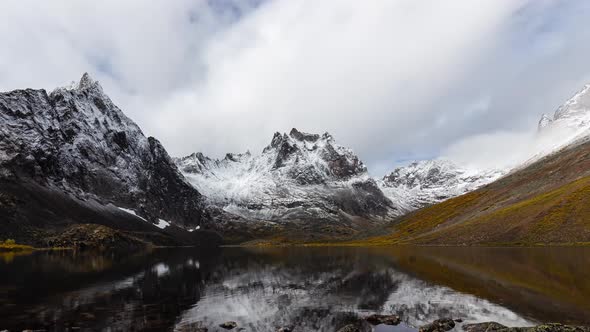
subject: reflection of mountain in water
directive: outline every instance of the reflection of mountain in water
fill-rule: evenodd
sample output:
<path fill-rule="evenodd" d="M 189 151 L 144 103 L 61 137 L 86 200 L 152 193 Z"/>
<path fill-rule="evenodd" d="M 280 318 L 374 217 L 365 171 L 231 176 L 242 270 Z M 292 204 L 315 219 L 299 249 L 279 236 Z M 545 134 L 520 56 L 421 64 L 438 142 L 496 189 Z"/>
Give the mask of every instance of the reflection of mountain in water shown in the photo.
<path fill-rule="evenodd" d="M 590 248 L 568 247 L 522 248 L 473 248 L 459 247 L 437 248 L 419 247 L 407 248 L 399 247 L 380 250 L 380 253 L 393 256 L 399 269 L 434 284 L 441 284 L 460 292 L 472 294 L 507 307 L 523 316 L 540 321 L 590 325 L 590 268 Z"/>
<path fill-rule="evenodd" d="M 71 326 L 94 330 L 111 329 L 115 331 L 148 330 L 159 331 L 168 329 L 173 326 L 177 316 L 199 300 L 203 286 L 203 281 L 200 269 L 201 265 L 206 267 L 212 259 L 205 260 L 193 251 L 176 251 L 159 250 L 149 255 L 123 257 L 76 255 L 69 252 L 61 253 L 40 253 L 27 257 L 18 257 L 10 264 L 0 264 L 0 285 L 11 285 L 0 289 L 0 328 L 12 330 L 35 329 L 47 329 L 51 331 L 62 331 Z"/>
<path fill-rule="evenodd" d="M 260 331 L 271 331 L 281 326 L 291 325 L 294 321 L 304 325 L 302 330 L 332 331 L 342 325 L 342 319 L 346 312 L 357 312 L 363 314 L 378 312 L 398 312 L 408 325 L 416 327 L 442 317 L 452 317 L 463 318 L 466 322 L 492 320 L 513 326 L 530 323 L 509 310 L 473 296 L 457 293 L 446 287 L 430 284 L 398 271 L 391 259 L 360 250 L 331 250 L 291 249 L 271 251 L 251 258 L 241 264 L 235 261 L 220 268 L 224 271 L 214 272 L 224 277 L 215 283 L 207 285 L 203 297 L 195 307 L 184 313 L 179 326 L 200 322 L 205 326 L 215 326 L 217 322 L 234 319 L 249 330 Z M 286 259 L 280 263 L 275 262 L 277 255 Z"/>
<path fill-rule="evenodd" d="M 0 329 L 20 330 L 30 328 L 42 328 L 55 332 L 73 326 L 95 330 L 170 330 L 185 331 L 186 326 L 204 326 L 214 331 L 221 322 L 233 320 L 249 331 L 273 331 L 282 326 L 297 326 L 296 331 L 331 331 L 370 313 L 398 313 L 406 325 L 416 327 L 442 317 L 460 318 L 467 322 L 497 321 L 508 326 L 528 325 L 532 321 L 552 320 L 587 325 L 584 311 L 589 293 L 585 285 L 587 273 L 580 263 L 590 256 L 590 251 L 563 252 L 556 249 L 541 251 L 520 249 L 410 248 L 365 249 L 359 248 L 271 248 L 251 250 L 227 247 L 222 253 L 203 256 L 192 250 L 157 250 L 147 255 L 124 257 L 77 255 L 70 253 L 39 253 L 29 256 L 15 257 L 11 263 L 0 264 Z M 568 287 L 581 293 L 576 297 L 559 295 L 568 294 Z M 551 271 L 538 271 L 549 265 Z M 540 265 L 539 257 L 545 257 L 544 263 Z"/>

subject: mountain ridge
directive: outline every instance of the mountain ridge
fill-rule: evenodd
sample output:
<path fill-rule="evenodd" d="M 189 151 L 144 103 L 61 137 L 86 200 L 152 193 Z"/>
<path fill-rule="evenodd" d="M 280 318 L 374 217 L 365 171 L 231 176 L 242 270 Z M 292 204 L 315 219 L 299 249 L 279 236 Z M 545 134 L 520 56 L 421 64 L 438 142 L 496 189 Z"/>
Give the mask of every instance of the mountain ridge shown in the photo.
<path fill-rule="evenodd" d="M 100 223 L 101 218 L 111 227 L 124 227 L 115 220 L 119 218 L 137 226 L 136 230 L 169 233 L 163 236 L 189 241 L 190 237 L 198 242 L 196 233 L 191 235 L 189 230 L 193 230 L 208 218 L 201 194 L 188 184 L 158 140 L 144 135 L 140 128 L 117 107 L 104 92 L 100 84 L 85 73 L 78 83 L 68 87 L 58 88 L 48 94 L 45 90 L 26 89 L 0 93 L 0 180 L 3 184 L 1 191 L 6 200 L 17 202 L 11 206 L 13 218 L 3 217 L 3 226 L 13 233 L 22 228 L 31 229 L 44 228 L 50 224 L 57 229 L 76 222 Z M 39 193 L 61 197 L 63 204 L 71 209 L 59 211 L 47 203 L 62 204 L 51 198 L 39 197 Z M 24 211 L 25 207 L 38 212 Z"/>
<path fill-rule="evenodd" d="M 287 229 L 297 228 L 310 229 L 319 234 L 307 234 L 304 238 L 328 236 L 330 232 L 334 232 L 335 236 L 352 236 L 361 231 L 368 225 L 379 225 L 385 223 L 390 217 L 399 215 L 396 209 L 380 190 L 375 180 L 368 175 L 366 167 L 358 157 L 349 149 L 337 144 L 329 133 L 319 134 L 309 134 L 293 128 L 289 133 L 275 133 L 270 142 L 258 156 L 250 153 L 236 154 L 228 154 L 222 159 L 211 159 L 198 152 L 175 160 L 180 170 L 195 187 L 206 196 L 210 203 L 232 214 L 240 216 L 250 221 L 254 220 Z"/>

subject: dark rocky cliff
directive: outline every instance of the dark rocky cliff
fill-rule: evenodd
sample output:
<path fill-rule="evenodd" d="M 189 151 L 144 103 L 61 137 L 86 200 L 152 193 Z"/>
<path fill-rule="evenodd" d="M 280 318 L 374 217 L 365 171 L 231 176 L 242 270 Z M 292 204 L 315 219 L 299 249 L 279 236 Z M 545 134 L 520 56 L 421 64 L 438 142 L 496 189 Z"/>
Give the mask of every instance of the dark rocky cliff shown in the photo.
<path fill-rule="evenodd" d="M 59 88 L 48 94 L 43 90 L 17 90 L 0 94 L 0 183 L 0 210 L 6 211 L 0 217 L 1 231 L 10 233 L 29 225 L 48 230 L 47 224 L 60 225 L 86 222 L 106 224 L 111 227 L 142 232 L 162 232 L 173 238 L 171 242 L 194 242 L 199 232 L 193 232 L 208 218 L 200 193 L 188 184 L 158 140 L 144 135 L 139 127 L 118 108 L 103 91 L 100 85 L 85 74 L 77 85 L 67 88 Z"/>

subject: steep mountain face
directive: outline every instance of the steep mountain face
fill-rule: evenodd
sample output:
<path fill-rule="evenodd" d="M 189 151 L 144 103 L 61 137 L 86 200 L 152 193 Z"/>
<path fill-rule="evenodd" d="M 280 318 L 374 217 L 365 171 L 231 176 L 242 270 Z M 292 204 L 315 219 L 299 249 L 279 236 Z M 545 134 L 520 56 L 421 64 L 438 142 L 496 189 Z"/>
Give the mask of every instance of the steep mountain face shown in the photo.
<path fill-rule="evenodd" d="M 261 155 L 253 156 L 248 152 L 243 154 L 227 154 L 223 160 L 214 160 L 197 153 L 176 160 L 177 165 L 191 183 L 208 198 L 211 203 L 227 211 L 250 220 L 272 221 L 281 224 L 312 223 L 318 225 L 341 225 L 340 230 L 330 229 L 338 234 L 338 230 L 349 235 L 360 228 L 361 222 L 378 222 L 400 213 L 383 194 L 373 179 L 369 177 L 365 166 L 351 150 L 336 144 L 332 136 L 327 133 L 321 135 L 304 133 L 294 129 L 288 134 L 275 133 L 270 143 L 263 151 Z"/>
<path fill-rule="evenodd" d="M 503 170 L 479 170 L 463 168 L 448 160 L 439 159 L 414 162 L 407 166 L 397 168 L 378 182 L 380 187 L 386 196 L 392 200 L 396 206 L 407 212 L 451 198 L 474 190 L 497 179 L 507 172 Z"/>
<path fill-rule="evenodd" d="M 160 143 L 153 137 L 145 137 L 139 127 L 125 115 L 104 93 L 100 85 L 85 73 L 79 83 L 66 88 L 59 88 L 48 94 L 43 90 L 17 90 L 0 94 L 0 178 L 4 201 L 3 207 L 12 211 L 13 218 L 2 217 L 2 223 L 17 223 L 21 226 L 29 224 L 43 226 L 43 217 L 56 224 L 103 220 L 111 220 L 108 225 L 119 227 L 117 219 L 139 221 L 155 229 L 151 224 L 177 232 L 196 229 L 206 217 L 201 196 L 182 176 Z M 58 207 L 57 197 L 64 206 Z M 18 228 L 13 226 L 4 228 L 11 230 Z"/>

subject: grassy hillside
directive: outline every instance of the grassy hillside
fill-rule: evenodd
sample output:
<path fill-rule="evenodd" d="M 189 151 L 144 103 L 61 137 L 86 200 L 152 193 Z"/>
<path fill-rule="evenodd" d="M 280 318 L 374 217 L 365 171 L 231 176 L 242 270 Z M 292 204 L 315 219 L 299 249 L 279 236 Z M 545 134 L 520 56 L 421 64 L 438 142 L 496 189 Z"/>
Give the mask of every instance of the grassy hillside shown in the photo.
<path fill-rule="evenodd" d="M 366 239 L 354 243 L 367 245 L 408 244 L 457 245 L 534 245 L 557 244 L 590 244 L 590 142 L 583 142 L 575 146 L 559 151 L 478 190 L 414 212 L 400 219 L 391 229 L 391 234 Z"/>

